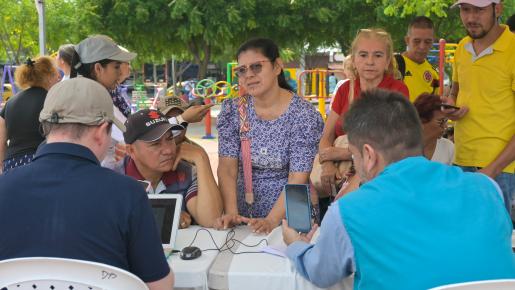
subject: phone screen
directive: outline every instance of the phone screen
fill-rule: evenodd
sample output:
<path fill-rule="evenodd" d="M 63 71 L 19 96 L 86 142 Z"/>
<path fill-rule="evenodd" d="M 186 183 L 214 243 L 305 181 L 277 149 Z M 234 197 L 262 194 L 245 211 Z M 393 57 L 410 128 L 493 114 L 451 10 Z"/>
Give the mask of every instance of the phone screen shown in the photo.
<path fill-rule="evenodd" d="M 311 229 L 311 211 L 310 202 L 309 189 L 308 185 L 302 184 L 287 184 L 284 188 L 285 192 L 286 208 L 286 216 L 289 226 L 297 231 L 305 233 L 309 232 Z"/>

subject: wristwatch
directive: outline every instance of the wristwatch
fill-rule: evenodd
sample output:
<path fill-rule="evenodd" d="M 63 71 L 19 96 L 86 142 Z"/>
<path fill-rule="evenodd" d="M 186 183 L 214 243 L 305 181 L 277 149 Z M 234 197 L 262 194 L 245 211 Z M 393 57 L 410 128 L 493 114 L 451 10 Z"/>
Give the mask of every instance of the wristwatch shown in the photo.
<path fill-rule="evenodd" d="M 186 122 L 182 116 L 183 115 L 179 115 L 175 118 L 177 119 L 177 123 L 181 125 L 185 128 L 188 126 L 188 122 Z"/>

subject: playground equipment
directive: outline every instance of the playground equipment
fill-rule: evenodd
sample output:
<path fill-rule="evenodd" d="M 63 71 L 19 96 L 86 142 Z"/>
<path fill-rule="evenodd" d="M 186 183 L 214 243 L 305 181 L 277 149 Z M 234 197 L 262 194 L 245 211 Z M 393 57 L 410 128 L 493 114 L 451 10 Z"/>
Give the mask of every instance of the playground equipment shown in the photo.
<path fill-rule="evenodd" d="M 327 101 L 331 102 L 332 94 L 327 91 L 329 91 L 328 84 L 328 77 L 333 73 L 344 73 L 340 70 L 336 70 L 316 69 L 314 70 L 306 70 L 300 73 L 297 82 L 297 91 L 298 95 L 311 102 L 311 103 L 315 103 L 315 99 L 318 104 L 318 110 L 322 116 L 324 120 L 327 118 L 326 109 Z"/>
<path fill-rule="evenodd" d="M 220 81 L 216 82 L 211 79 L 203 79 L 197 83 L 193 89 L 192 93 L 195 97 L 199 97 L 204 99 L 204 104 L 219 103 L 228 98 L 234 98 L 238 96 L 238 84 L 233 85 L 229 82 L 224 81 Z M 214 139 L 214 137 L 211 133 L 211 110 L 209 110 L 206 115 L 205 122 L 205 135 L 201 138 L 206 139 Z"/>
<path fill-rule="evenodd" d="M 1 78 L 0 85 L 0 105 L 8 100 L 9 97 L 17 93 L 17 90 L 14 82 L 13 73 L 15 66 L 10 65 L 6 64 L 3 69 L 2 80 Z M 5 92 L 5 82 L 7 77 L 9 78 L 9 82 L 11 85 L 11 92 Z"/>
<path fill-rule="evenodd" d="M 455 51 L 458 45 L 454 43 L 447 43 L 445 39 L 440 39 L 438 43 L 433 43 L 433 49 L 430 50 L 428 57 L 428 61 L 434 65 L 438 65 L 439 79 L 439 95 L 443 95 L 445 74 L 445 65 L 447 64 L 454 65 L 454 57 Z"/>

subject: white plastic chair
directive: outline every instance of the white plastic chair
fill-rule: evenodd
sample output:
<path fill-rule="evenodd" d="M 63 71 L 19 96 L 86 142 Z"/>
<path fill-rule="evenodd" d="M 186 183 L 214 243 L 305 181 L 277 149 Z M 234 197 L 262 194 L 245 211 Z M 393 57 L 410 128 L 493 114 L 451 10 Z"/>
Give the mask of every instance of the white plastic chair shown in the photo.
<path fill-rule="evenodd" d="M 87 261 L 61 258 L 39 257 L 32 257 L 30 258 L 23 258 L 11 259 L 0 261 L 0 290 L 20 290 L 24 289 L 31 290 L 40 289 L 61 290 L 113 290 L 117 289 L 132 290 L 148 290 L 146 284 L 133 274 L 124 270 L 105 264 Z"/>
<path fill-rule="evenodd" d="M 452 284 L 440 286 L 435 288 L 431 288 L 430 290 L 511 290 L 515 289 L 515 279 L 502 279 L 498 280 L 490 280 L 478 281 L 463 283 Z"/>

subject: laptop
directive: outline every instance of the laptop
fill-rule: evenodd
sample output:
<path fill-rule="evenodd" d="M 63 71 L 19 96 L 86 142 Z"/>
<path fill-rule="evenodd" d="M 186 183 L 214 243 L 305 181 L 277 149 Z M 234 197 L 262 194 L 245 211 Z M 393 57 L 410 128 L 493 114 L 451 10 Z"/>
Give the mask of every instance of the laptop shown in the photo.
<path fill-rule="evenodd" d="M 182 206 L 183 196 L 180 194 L 170 194 L 165 193 L 161 194 L 149 194 L 148 198 L 152 209 L 164 250 L 172 250 L 174 246 L 179 226 L 180 215 Z"/>

